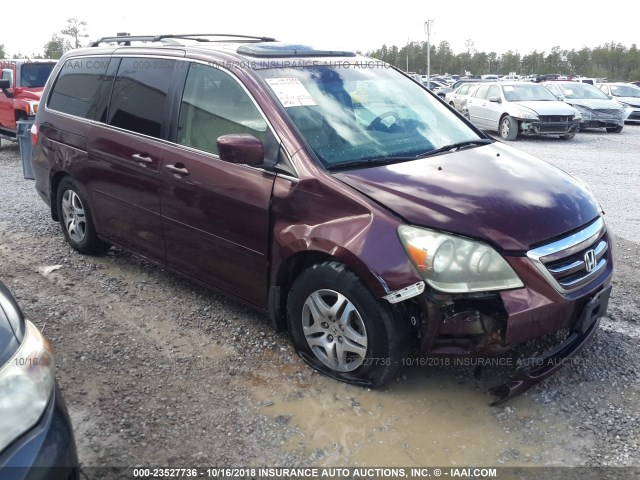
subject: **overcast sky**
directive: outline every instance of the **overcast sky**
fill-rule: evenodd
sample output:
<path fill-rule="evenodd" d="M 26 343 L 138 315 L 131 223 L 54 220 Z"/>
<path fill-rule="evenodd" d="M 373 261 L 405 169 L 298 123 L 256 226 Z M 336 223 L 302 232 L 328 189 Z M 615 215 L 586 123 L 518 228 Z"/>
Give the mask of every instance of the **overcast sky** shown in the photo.
<path fill-rule="evenodd" d="M 619 0 L 612 9 L 585 1 L 569 2 L 529 2 L 521 0 L 490 2 L 459 0 L 455 2 L 402 0 L 375 2 L 328 0 L 311 2 L 274 0 L 213 0 L 207 1 L 184 0 L 170 3 L 158 2 L 151 8 L 133 0 L 112 0 L 92 3 L 85 0 L 55 0 L 40 8 L 33 4 L 13 3 L 9 10 L 3 9 L 3 18 L 13 12 L 17 15 L 12 21 L 3 21 L 0 31 L 0 42 L 11 55 L 19 52 L 23 54 L 42 53 L 44 44 L 56 33 L 65 27 L 67 18 L 74 17 L 87 22 L 88 40 L 124 31 L 139 35 L 166 33 L 229 33 L 271 36 L 281 40 L 317 46 L 366 51 L 381 47 L 383 43 L 401 46 L 410 41 L 427 41 L 423 23 L 428 19 L 435 19 L 430 42 L 437 44 L 444 40 L 449 41 L 455 53 L 466 51 L 465 40 L 472 39 L 478 51 L 503 53 L 510 49 L 525 54 L 535 50 L 549 52 L 555 44 L 567 49 L 591 48 L 614 40 L 628 47 L 640 41 L 638 23 L 640 7 L 637 1 Z"/>

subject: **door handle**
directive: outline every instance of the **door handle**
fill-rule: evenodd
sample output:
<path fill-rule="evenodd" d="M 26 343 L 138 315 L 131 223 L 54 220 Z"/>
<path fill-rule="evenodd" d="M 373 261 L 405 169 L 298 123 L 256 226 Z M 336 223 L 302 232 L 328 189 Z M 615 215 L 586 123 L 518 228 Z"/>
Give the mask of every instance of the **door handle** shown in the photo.
<path fill-rule="evenodd" d="M 172 165 L 166 165 L 165 167 L 175 175 L 178 177 L 181 177 L 189 175 L 189 171 L 188 170 L 183 164 L 179 163 L 178 164 Z"/>
<path fill-rule="evenodd" d="M 149 164 L 153 163 L 153 159 L 146 154 L 133 154 L 132 157 L 133 159 L 142 164 Z"/>

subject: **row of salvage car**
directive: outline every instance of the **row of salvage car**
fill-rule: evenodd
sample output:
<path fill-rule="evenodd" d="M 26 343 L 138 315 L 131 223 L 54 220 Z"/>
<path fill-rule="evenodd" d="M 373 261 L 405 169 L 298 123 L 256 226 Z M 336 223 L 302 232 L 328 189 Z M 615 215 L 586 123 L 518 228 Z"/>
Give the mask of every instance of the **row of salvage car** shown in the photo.
<path fill-rule="evenodd" d="M 611 133 L 620 133 L 626 121 L 640 121 L 640 88 L 632 84 L 616 83 L 607 83 L 596 86 L 572 81 L 556 81 L 537 84 L 526 82 L 472 82 L 464 83 L 446 95 L 445 100 L 450 106 L 460 112 L 479 128 L 498 133 L 503 140 L 513 140 L 522 135 L 553 135 L 568 140 L 572 139 L 578 131 L 593 128 L 602 128 Z"/>

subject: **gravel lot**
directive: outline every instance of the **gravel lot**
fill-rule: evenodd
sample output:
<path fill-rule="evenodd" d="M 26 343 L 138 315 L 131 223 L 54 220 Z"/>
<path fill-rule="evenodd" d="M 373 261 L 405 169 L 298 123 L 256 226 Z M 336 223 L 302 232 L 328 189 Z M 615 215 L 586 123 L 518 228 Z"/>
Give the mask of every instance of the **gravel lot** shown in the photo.
<path fill-rule="evenodd" d="M 89 467 L 147 465 L 188 466 L 346 466 L 483 465 L 487 466 L 592 465 L 640 466 L 640 353 L 638 347 L 640 332 L 640 214 L 640 126 L 628 125 L 621 134 L 579 133 L 574 140 L 526 139 L 511 144 L 558 166 L 590 183 L 607 212 L 607 221 L 617 235 L 617 268 L 609 312 L 596 339 L 573 364 L 507 405 L 491 408 L 486 388 L 505 378 L 508 368 L 488 368 L 476 379 L 473 366 L 434 365 L 410 368 L 394 385 L 378 392 L 336 383 L 313 372 L 294 354 L 286 335 L 273 332 L 264 317 L 115 247 L 101 257 L 85 257 L 70 249 L 31 182 L 24 180 L 17 147 L 3 140 L 0 149 L 0 193 L 3 207 L 0 213 L 0 277 L 12 290 L 27 317 L 42 329 L 56 348 L 57 374 L 71 414 L 85 479 L 98 475 Z"/>

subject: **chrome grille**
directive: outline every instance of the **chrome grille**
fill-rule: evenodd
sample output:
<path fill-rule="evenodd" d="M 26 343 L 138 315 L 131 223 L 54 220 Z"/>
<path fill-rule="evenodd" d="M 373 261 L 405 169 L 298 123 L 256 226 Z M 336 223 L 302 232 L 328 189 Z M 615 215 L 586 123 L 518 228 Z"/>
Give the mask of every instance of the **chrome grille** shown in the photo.
<path fill-rule="evenodd" d="M 527 255 L 550 283 L 561 293 L 567 293 L 578 289 L 589 283 L 593 279 L 606 267 L 607 263 L 606 253 L 609 248 L 604 221 L 599 217 L 598 220 L 582 230 L 576 233 L 557 241 L 529 251 Z"/>

